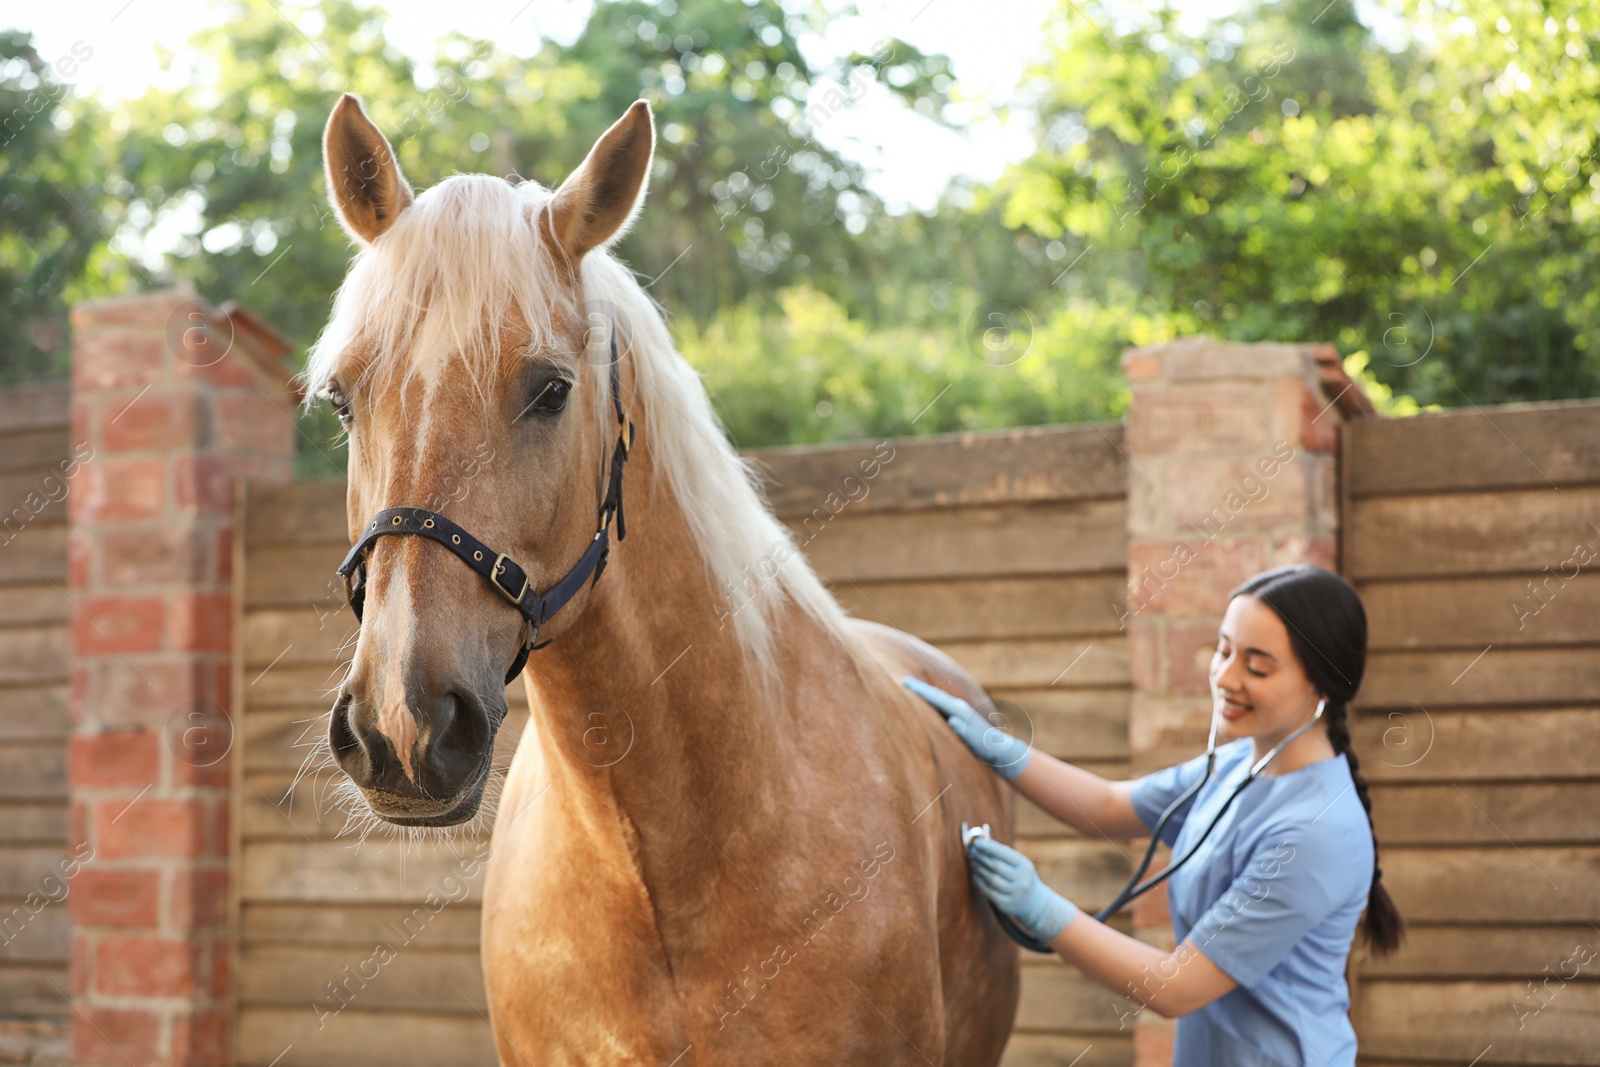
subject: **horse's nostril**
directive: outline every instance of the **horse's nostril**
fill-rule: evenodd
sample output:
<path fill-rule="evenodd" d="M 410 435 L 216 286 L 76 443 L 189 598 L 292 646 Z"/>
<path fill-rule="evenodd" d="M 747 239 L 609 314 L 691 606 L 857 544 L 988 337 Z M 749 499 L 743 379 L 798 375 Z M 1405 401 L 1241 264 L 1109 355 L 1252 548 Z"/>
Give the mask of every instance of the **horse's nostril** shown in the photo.
<path fill-rule="evenodd" d="M 350 722 L 350 711 L 353 701 L 352 695 L 348 692 L 343 692 L 331 712 L 329 735 L 330 746 L 337 758 L 353 753 L 361 746 Z"/>

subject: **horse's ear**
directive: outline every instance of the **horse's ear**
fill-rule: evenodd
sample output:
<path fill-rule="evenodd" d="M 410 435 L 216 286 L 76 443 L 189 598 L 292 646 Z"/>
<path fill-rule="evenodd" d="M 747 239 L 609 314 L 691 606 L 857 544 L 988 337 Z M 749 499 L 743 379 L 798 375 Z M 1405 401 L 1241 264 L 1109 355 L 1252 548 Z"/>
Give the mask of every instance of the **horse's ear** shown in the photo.
<path fill-rule="evenodd" d="M 550 216 L 554 239 L 572 260 L 624 233 L 643 201 L 654 147 L 654 127 L 650 106 L 645 100 L 638 100 L 596 143 L 583 163 L 565 180 L 552 198 Z"/>
<path fill-rule="evenodd" d="M 330 200 L 345 229 L 359 242 L 370 243 L 387 230 L 413 199 L 412 190 L 400 170 L 389 142 L 366 115 L 358 98 L 346 92 L 334 108 L 324 133 L 324 157 Z"/>

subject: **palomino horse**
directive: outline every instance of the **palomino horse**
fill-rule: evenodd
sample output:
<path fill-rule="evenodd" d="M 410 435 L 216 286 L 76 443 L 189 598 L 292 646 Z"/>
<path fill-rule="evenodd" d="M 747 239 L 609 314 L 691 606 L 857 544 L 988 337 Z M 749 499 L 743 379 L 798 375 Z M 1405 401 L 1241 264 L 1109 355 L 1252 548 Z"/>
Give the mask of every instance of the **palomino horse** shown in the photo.
<path fill-rule="evenodd" d="M 383 136 L 348 94 L 334 108 L 324 138 L 332 203 L 360 250 L 306 371 L 349 427 L 349 531 L 366 542 L 347 567 L 364 622 L 330 722 L 333 755 L 378 817 L 401 826 L 456 825 L 478 812 L 505 703 L 503 678 L 536 636 L 540 646 L 523 675 L 532 714 L 505 778 L 484 888 L 481 950 L 499 1060 L 514 1065 L 995 1064 L 1008 1035 L 1018 996 L 1018 954 L 969 883 L 958 823 L 989 823 L 1009 841 L 1014 817 L 1009 791 L 898 678 L 911 673 L 984 705 L 982 689 L 951 659 L 905 633 L 846 617 L 766 506 L 754 470 L 728 444 L 697 375 L 676 352 L 656 305 L 607 249 L 641 204 L 654 149 L 653 118 L 643 100 L 630 107 L 557 191 L 482 175 L 453 175 L 415 198 Z M 618 530 L 601 578 L 578 564 L 616 518 Z M 570 599 L 546 621 L 525 609 L 565 575 Z M 626 538 L 610 493 L 626 468 Z M 638 427 L 630 449 L 615 444 L 629 419 Z"/>

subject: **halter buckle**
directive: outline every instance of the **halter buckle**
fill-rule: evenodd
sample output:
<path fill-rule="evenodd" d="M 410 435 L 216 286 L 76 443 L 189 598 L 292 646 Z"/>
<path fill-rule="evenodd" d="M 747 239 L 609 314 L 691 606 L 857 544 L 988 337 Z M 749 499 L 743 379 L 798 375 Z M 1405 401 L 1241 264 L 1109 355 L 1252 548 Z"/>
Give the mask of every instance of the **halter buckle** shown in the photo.
<path fill-rule="evenodd" d="M 521 602 L 526 595 L 530 582 L 527 572 L 524 570 L 524 581 L 521 590 L 514 594 L 500 581 L 499 575 L 503 572 L 505 564 L 510 558 L 504 553 L 499 553 L 491 569 L 489 577 L 491 582 L 513 606 L 520 606 Z"/>

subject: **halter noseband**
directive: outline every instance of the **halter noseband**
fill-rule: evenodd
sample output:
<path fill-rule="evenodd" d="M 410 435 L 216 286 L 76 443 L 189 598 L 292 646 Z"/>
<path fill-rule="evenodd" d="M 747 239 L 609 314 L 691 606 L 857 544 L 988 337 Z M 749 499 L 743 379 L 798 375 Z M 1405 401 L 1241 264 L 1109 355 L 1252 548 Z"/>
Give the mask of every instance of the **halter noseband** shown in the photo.
<path fill-rule="evenodd" d="M 609 527 L 613 514 L 616 518 L 618 542 L 626 536 L 622 502 L 622 479 L 625 461 L 634 439 L 634 425 L 625 415 L 621 400 L 617 345 L 614 332 L 610 342 L 610 386 L 620 433 L 613 451 L 607 489 L 601 504 L 599 528 L 581 558 L 556 583 L 543 593 L 532 590 L 526 569 L 504 553 L 497 553 L 445 516 L 425 508 L 397 507 L 382 510 L 373 517 L 361 539 L 352 547 L 337 571 L 344 582 L 348 601 L 359 622 L 362 618 L 366 587 L 366 558 L 375 540 L 386 535 L 417 535 L 441 544 L 492 585 L 523 617 L 522 640 L 518 653 L 504 680 L 507 685 L 521 673 L 531 652 L 550 643 L 536 644 L 539 630 L 592 577 L 597 582 L 609 555 Z"/>

